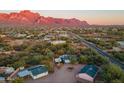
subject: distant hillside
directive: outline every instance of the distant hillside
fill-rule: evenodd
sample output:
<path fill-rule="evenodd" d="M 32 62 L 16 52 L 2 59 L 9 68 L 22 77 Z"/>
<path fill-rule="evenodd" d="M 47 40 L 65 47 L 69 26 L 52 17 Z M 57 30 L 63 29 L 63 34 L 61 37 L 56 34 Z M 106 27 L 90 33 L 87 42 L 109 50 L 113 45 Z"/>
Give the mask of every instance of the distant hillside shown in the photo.
<path fill-rule="evenodd" d="M 8 25 L 17 26 L 21 25 L 19 26 L 24 26 L 29 25 L 27 26 L 41 25 L 39 26 L 44 25 L 50 25 L 57 26 L 55 25 L 60 26 L 73 26 L 78 27 L 89 26 L 89 24 L 85 21 L 81 21 L 75 18 L 69 19 L 58 18 L 48 17 L 41 16 L 39 13 L 34 13 L 28 10 L 23 10 L 25 11 L 20 11 L 19 13 L 13 12 L 9 14 L 4 13 L 0 13 L 0 25 Z"/>

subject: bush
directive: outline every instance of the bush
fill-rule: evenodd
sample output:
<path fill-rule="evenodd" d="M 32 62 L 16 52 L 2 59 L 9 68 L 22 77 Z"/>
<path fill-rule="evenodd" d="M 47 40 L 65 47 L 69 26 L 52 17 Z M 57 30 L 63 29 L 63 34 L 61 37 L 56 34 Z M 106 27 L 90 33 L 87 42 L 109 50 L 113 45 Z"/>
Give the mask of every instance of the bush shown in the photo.
<path fill-rule="evenodd" d="M 13 67 L 16 69 L 20 67 L 24 67 L 25 65 L 25 61 L 23 60 L 19 60 L 21 61 L 18 61 L 12 64 L 12 68 Z"/>
<path fill-rule="evenodd" d="M 79 63 L 84 64 L 82 63 L 86 64 L 88 59 L 87 56 L 85 56 L 81 55 L 79 58 Z"/>
<path fill-rule="evenodd" d="M 16 78 L 16 79 L 11 82 L 13 83 L 24 83 L 24 79 L 22 78 Z"/>
<path fill-rule="evenodd" d="M 119 82 L 117 83 L 122 82 L 123 84 L 124 80 L 124 73 L 122 69 L 118 66 L 113 64 L 107 64 L 109 65 L 105 65 L 102 67 L 101 76 L 102 80 L 105 82 L 115 83 L 116 81 L 116 83 Z"/>
<path fill-rule="evenodd" d="M 29 56 L 27 60 L 26 58 L 26 63 L 29 65 L 39 65 L 41 63 L 42 57 L 41 55 L 37 55 L 33 56 Z"/>

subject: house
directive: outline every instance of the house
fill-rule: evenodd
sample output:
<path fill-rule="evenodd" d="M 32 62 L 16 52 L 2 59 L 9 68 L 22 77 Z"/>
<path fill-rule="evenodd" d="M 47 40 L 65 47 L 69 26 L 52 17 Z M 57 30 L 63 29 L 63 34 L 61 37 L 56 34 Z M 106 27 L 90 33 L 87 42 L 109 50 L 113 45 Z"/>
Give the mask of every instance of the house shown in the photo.
<path fill-rule="evenodd" d="M 37 79 L 42 77 L 48 75 L 48 69 L 43 65 L 38 65 L 36 66 L 35 66 L 28 68 L 24 70 L 19 71 L 17 75 L 19 75 L 17 76 L 24 78 L 22 77 L 30 76 L 34 79 Z"/>
<path fill-rule="evenodd" d="M 25 37 L 28 39 L 30 39 L 35 36 L 33 35 L 29 35 Z"/>
<path fill-rule="evenodd" d="M 28 68 L 29 73 L 30 71 L 30 75 L 33 79 L 37 79 L 42 77 L 48 75 L 48 69 L 43 65 L 39 65 L 35 66 Z"/>
<path fill-rule="evenodd" d="M 13 67 L 0 67 L 0 73 L 10 74 L 15 71 Z"/>
<path fill-rule="evenodd" d="M 124 50 L 119 47 L 113 47 L 113 50 L 119 52 L 117 51 L 122 51 Z"/>
<path fill-rule="evenodd" d="M 26 37 L 27 35 L 28 34 L 23 34 L 19 33 L 15 35 L 15 37 L 20 38 Z"/>
<path fill-rule="evenodd" d="M 0 38 L 3 38 L 7 36 L 5 35 L 0 34 Z"/>
<path fill-rule="evenodd" d="M 82 82 L 86 82 L 84 83 L 89 82 L 94 82 L 96 76 L 99 70 L 99 68 L 97 66 L 93 65 L 88 65 L 84 66 L 76 76 L 77 81 Z"/>
<path fill-rule="evenodd" d="M 59 34 L 59 37 L 68 37 L 68 35 L 66 34 Z"/>
<path fill-rule="evenodd" d="M 13 67 L 6 67 L 5 74 L 10 74 L 14 72 L 15 71 Z"/>
<path fill-rule="evenodd" d="M 124 41 L 118 41 L 118 43 L 120 46 L 119 47 L 124 49 Z"/>
<path fill-rule="evenodd" d="M 66 31 L 59 31 L 58 34 L 59 37 L 68 37 L 68 35 Z"/>
<path fill-rule="evenodd" d="M 63 62 L 67 64 L 71 62 L 69 56 L 70 55 L 64 55 L 60 56 L 60 57 L 62 61 Z"/>
<path fill-rule="evenodd" d="M 61 44 L 65 44 L 67 42 L 62 40 L 57 40 L 55 41 L 51 41 L 51 44 L 56 45 Z"/>
<path fill-rule="evenodd" d="M 51 39 L 52 38 L 44 37 L 44 39 L 42 40 L 46 41 L 50 41 Z"/>
<path fill-rule="evenodd" d="M 62 55 L 57 58 L 55 58 L 55 63 L 59 63 L 62 62 L 66 64 L 70 63 L 71 61 L 70 60 L 70 56 L 65 54 L 66 55 Z"/>

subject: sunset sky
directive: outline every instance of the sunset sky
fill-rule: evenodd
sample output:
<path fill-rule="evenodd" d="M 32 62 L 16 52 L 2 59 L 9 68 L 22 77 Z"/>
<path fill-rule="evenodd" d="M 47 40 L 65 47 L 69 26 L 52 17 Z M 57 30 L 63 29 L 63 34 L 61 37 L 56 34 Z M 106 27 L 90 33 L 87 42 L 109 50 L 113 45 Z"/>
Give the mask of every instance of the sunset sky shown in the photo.
<path fill-rule="evenodd" d="M 120 25 L 124 25 L 124 11 L 122 10 L 115 10 L 117 11 L 113 10 L 106 10 L 108 11 L 104 10 L 97 10 L 99 11 L 95 10 L 85 10 L 87 11 L 83 10 L 32 10 L 33 12 L 37 12 L 41 14 L 42 16 L 46 16 L 46 17 L 48 16 L 58 18 L 76 18 L 78 19 L 87 21 L 89 24 L 93 24 L 108 25 L 118 25 L 116 24 Z M 8 10 L 4 11 L 0 10 L 0 12 L 6 12 L 4 13 L 15 12 L 20 12 L 16 10 L 11 11 L 11 10 L 6 11 Z"/>

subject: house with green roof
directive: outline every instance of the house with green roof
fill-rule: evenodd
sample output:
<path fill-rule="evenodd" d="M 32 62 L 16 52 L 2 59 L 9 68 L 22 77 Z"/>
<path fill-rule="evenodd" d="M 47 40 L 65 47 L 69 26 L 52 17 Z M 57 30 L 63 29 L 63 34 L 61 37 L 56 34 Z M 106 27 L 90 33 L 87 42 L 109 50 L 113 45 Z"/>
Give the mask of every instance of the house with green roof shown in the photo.
<path fill-rule="evenodd" d="M 20 77 L 22 77 L 31 76 L 33 80 L 34 79 L 37 79 L 42 77 L 48 75 L 48 69 L 43 65 L 35 65 L 37 66 L 33 66 L 29 68 L 19 71 L 17 75 Z"/>
<path fill-rule="evenodd" d="M 85 65 L 76 76 L 77 80 L 80 82 L 94 82 L 96 76 L 99 70 L 99 68 L 97 66 L 93 65 Z"/>
<path fill-rule="evenodd" d="M 39 65 L 35 66 L 28 68 L 28 70 L 30 74 L 30 75 L 33 79 L 37 79 L 42 77 L 48 75 L 48 69 L 43 65 Z"/>

